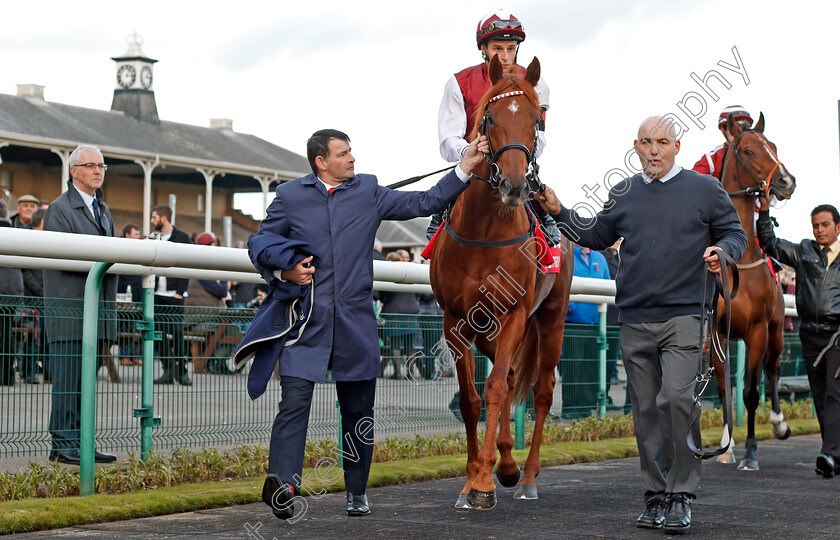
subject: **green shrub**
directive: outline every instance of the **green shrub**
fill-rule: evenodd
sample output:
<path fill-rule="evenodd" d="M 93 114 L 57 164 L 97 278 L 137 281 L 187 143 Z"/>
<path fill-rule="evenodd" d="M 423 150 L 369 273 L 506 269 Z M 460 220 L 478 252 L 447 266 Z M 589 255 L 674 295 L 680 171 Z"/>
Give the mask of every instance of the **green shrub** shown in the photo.
<path fill-rule="evenodd" d="M 171 457 L 151 453 L 146 461 L 138 459 L 134 453 L 130 453 L 127 462 L 113 467 L 98 467 L 95 471 L 95 492 L 100 493 L 120 493 L 165 487 L 184 483 L 254 477 L 266 474 L 268 465 L 268 448 L 255 445 L 240 445 L 228 451 L 206 448 L 194 451 L 179 448 L 172 451 Z M 0 502 L 34 497 L 51 498 L 79 495 L 79 475 L 56 463 L 46 466 L 31 462 L 23 472 L 0 472 Z M 634 435 L 632 415 L 608 415 L 602 418 L 594 416 L 566 423 L 550 419 L 546 421 L 542 435 L 542 444 L 579 441 L 588 442 L 611 438 L 630 437 Z M 374 444 L 373 462 L 381 462 L 412 459 L 430 456 L 464 454 L 468 450 L 464 433 L 451 433 L 410 438 L 390 438 Z M 338 456 L 336 440 L 307 441 L 304 466 L 313 467 L 321 458 Z M 813 419 L 813 407 L 810 399 L 794 402 L 782 401 L 782 411 L 786 419 Z M 701 428 L 722 427 L 722 409 L 703 410 L 701 417 Z M 768 423 L 770 405 L 763 402 L 756 413 L 757 423 Z M 533 436 L 534 422 L 528 422 L 525 429 L 526 445 L 530 446 Z M 478 432 L 479 441 L 484 440 L 484 430 Z"/>

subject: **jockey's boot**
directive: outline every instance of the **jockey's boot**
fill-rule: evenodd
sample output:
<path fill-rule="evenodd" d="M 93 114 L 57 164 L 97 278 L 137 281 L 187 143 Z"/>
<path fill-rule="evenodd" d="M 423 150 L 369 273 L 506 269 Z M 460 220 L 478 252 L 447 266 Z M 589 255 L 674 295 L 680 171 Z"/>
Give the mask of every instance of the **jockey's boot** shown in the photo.
<path fill-rule="evenodd" d="M 432 214 L 430 223 L 427 229 L 426 234 L 427 240 L 431 240 L 443 221 L 442 212 Z"/>
<path fill-rule="evenodd" d="M 560 246 L 561 242 L 561 234 L 557 225 L 555 221 L 551 215 L 545 212 L 543 219 L 543 224 L 545 228 L 545 233 L 550 243 L 554 246 Z"/>
<path fill-rule="evenodd" d="M 561 242 L 561 234 L 553 217 L 546 211 L 541 206 L 538 201 L 534 200 L 530 202 L 538 218 L 542 224 L 549 243 L 555 246 L 559 246 Z"/>

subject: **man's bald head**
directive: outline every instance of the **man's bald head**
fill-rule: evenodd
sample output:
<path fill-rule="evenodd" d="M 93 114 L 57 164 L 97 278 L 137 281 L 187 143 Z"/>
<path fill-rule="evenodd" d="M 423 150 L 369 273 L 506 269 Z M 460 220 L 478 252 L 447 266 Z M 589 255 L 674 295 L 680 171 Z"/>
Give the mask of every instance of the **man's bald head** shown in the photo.
<path fill-rule="evenodd" d="M 647 118 L 643 121 L 639 127 L 637 135 L 637 140 L 641 140 L 644 133 L 652 137 L 657 134 L 662 134 L 669 138 L 673 143 L 678 140 L 675 122 L 670 118 L 659 115 L 655 115 Z"/>
<path fill-rule="evenodd" d="M 664 176 L 673 168 L 676 154 L 679 152 L 680 142 L 677 137 L 675 122 L 670 118 L 659 115 L 647 117 L 640 125 L 634 147 L 641 160 L 645 174 L 652 179 L 658 179 Z"/>

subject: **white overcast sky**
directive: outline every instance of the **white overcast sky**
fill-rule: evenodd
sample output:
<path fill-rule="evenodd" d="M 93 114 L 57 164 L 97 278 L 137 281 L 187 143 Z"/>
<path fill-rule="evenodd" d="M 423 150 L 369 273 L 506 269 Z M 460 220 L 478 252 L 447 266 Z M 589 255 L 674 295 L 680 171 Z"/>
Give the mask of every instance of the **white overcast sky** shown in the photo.
<path fill-rule="evenodd" d="M 837 27 L 840 8 L 835 2 L 624 0 L 570 0 L 493 3 L 470 1 L 371 2 L 322 0 L 317 2 L 17 2 L 4 4 L 0 35 L 0 93 L 14 94 L 16 82 L 46 85 L 46 100 L 99 109 L 109 108 L 115 83 L 114 57 L 126 51 L 125 37 L 135 30 L 145 38 L 144 52 L 155 60 L 155 87 L 158 109 L 162 119 L 207 126 L 209 118 L 232 117 L 236 131 L 251 133 L 303 155 L 309 134 L 327 126 L 350 134 L 357 171 L 373 173 L 385 184 L 444 167 L 437 143 L 437 113 L 444 84 L 453 72 L 481 61 L 474 40 L 475 25 L 484 13 L 502 6 L 521 18 L 528 36 L 520 50 L 520 65 L 538 56 L 552 96 L 547 121 L 547 147 L 540 160 L 542 178 L 568 205 L 584 200 L 582 185 L 601 183 L 609 170 L 622 166 L 641 120 L 652 114 L 681 113 L 676 105 L 687 93 L 700 91 L 689 75 L 718 70 L 732 86 L 728 89 L 711 82 L 720 99 L 717 103 L 703 93 L 708 109 L 702 119 L 705 130 L 690 123 L 676 162 L 689 169 L 702 154 L 723 141 L 715 123 L 721 108 L 736 103 L 766 115 L 766 135 L 777 144 L 780 158 L 797 179 L 798 188 L 791 202 L 775 212 L 781 224 L 779 235 L 794 240 L 811 236 L 808 213 L 817 203 L 839 204 L 838 109 L 840 74 L 835 62 L 840 43 Z M 732 48 L 736 46 L 750 81 L 717 65 L 720 60 L 734 64 Z"/>

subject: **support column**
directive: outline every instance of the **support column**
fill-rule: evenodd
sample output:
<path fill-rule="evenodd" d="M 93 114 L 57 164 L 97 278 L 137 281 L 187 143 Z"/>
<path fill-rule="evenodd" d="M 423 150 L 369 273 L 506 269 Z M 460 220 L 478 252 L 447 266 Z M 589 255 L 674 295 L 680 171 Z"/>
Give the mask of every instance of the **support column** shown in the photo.
<path fill-rule="evenodd" d="M 199 168 L 195 169 L 202 174 L 206 183 L 205 206 L 205 218 L 204 231 L 208 231 L 212 232 L 212 210 L 213 206 L 212 195 L 212 187 L 213 181 L 218 172 L 218 171 L 210 169 Z"/>
<path fill-rule="evenodd" d="M 133 160 L 143 169 L 144 175 L 143 200 L 143 221 L 142 228 L 144 237 L 148 237 L 150 233 L 151 195 L 151 190 L 152 172 L 159 164 L 159 158 L 156 157 L 154 161 L 148 160 Z"/>
<path fill-rule="evenodd" d="M 269 187 L 271 182 L 277 178 L 276 174 L 274 177 L 266 176 L 255 175 L 253 176 L 260 184 L 263 196 L 263 207 L 264 215 L 271 201 Z"/>
<path fill-rule="evenodd" d="M 59 156 L 62 162 L 61 179 L 61 192 L 63 193 L 67 191 L 68 187 L 68 182 L 70 178 L 69 169 L 69 157 L 73 150 L 54 148 L 50 148 L 51 151 Z"/>

